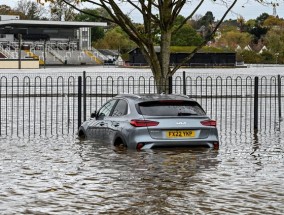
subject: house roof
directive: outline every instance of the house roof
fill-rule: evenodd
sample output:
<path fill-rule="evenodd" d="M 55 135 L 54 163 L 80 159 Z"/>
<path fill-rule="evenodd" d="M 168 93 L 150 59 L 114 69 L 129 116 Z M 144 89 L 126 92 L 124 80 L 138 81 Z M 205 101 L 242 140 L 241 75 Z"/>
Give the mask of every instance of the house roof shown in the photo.
<path fill-rule="evenodd" d="M 170 48 L 170 52 L 174 54 L 175 53 L 183 54 L 187 54 L 192 53 L 192 51 L 196 48 L 193 46 L 171 46 Z M 233 51 L 225 51 L 221 49 L 213 47 L 208 47 L 206 46 L 202 48 L 196 53 L 236 53 Z M 154 48 L 156 53 L 159 53 L 161 50 L 160 46 L 155 46 Z M 135 52 L 133 51 L 141 49 L 138 47 L 134 49 L 133 49 L 127 53 L 129 53 Z"/>
<path fill-rule="evenodd" d="M 119 54 L 118 50 L 114 50 L 104 49 L 98 49 L 99 52 L 105 55 L 118 56 Z"/>
<path fill-rule="evenodd" d="M 57 27 L 66 28 L 70 28 L 89 27 L 98 27 L 98 26 L 102 27 L 106 27 L 107 25 L 107 23 L 103 22 L 85 22 L 65 21 L 55 21 L 35 20 L 18 20 L 14 19 L 16 20 L 10 20 L 0 21 L 0 28 L 2 27 L 6 28 L 9 27 L 13 28 L 14 27 L 22 27 L 26 28 L 31 27 L 39 27 L 52 28 Z"/>

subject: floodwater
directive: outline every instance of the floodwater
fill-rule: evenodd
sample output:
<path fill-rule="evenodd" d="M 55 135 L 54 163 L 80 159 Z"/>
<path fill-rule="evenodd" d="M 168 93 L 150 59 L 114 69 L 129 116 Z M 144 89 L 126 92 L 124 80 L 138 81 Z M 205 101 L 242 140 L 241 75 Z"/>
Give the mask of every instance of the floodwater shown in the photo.
<path fill-rule="evenodd" d="M 0 136 L 0 215 L 25 214 L 45 215 L 103 214 L 202 214 L 284 214 L 284 137 L 283 122 L 280 122 L 279 129 L 266 131 L 265 129 L 258 133 L 246 131 L 220 130 L 220 139 L 221 145 L 218 151 L 208 149 L 194 148 L 159 149 L 142 151 L 136 151 L 121 149 L 93 141 L 80 141 L 73 135 L 65 136 L 41 137 L 37 136 L 29 138 L 25 137 L 20 138 Z M 277 75 L 284 71 L 284 67 L 251 67 L 246 69 L 217 69 L 211 70 L 194 69 L 185 71 L 197 75 Z M 2 74 L 46 75 L 72 72 L 77 73 L 85 70 L 88 74 L 96 71 L 112 75 L 114 71 L 123 74 L 131 69 L 91 67 L 77 68 L 50 68 L 38 70 L 15 70 L 1 71 Z M 134 70 L 139 74 L 144 74 L 148 69 Z"/>
<path fill-rule="evenodd" d="M 1 75 L 14 75 L 23 74 L 27 76 L 33 76 L 37 75 L 44 76 L 52 75 L 50 76 L 71 75 L 81 73 L 86 70 L 87 75 L 114 76 L 112 77 L 121 76 L 148 76 L 152 75 L 150 68 L 121 68 L 113 66 L 79 66 L 75 67 L 69 66 L 71 67 L 49 67 L 38 69 L 0 69 Z M 181 68 L 175 73 L 180 76 L 182 71 L 185 71 L 187 75 L 194 76 L 244 76 L 260 76 L 283 75 L 284 71 L 284 65 L 258 65 L 250 65 L 246 68 Z"/>
<path fill-rule="evenodd" d="M 284 214 L 284 208 L 284 146 L 284 134 L 280 132 L 255 134 L 237 133 L 222 131 L 220 136 L 221 146 L 219 151 L 207 149 L 159 149 L 143 151 L 136 151 L 117 149 L 105 144 L 89 141 L 80 141 L 71 136 L 47 138 L 23 139 L 17 139 L 1 138 L 0 143 L 0 185 L 1 189 L 0 202 L 0 214 L 124 214 Z"/>

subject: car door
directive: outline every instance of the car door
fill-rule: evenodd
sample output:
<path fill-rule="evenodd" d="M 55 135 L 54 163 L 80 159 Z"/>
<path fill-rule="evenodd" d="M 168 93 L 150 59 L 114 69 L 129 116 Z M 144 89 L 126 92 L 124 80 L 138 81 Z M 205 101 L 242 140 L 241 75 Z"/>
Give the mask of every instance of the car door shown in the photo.
<path fill-rule="evenodd" d="M 108 118 L 108 129 L 107 133 L 106 138 L 108 142 L 112 142 L 116 134 L 119 133 L 121 134 L 121 130 L 123 129 L 125 123 L 127 123 L 127 120 L 125 116 L 126 115 L 128 114 L 128 104 L 125 100 L 121 99 L 119 99 L 109 117 Z"/>
<path fill-rule="evenodd" d="M 112 111 L 112 110 L 114 106 L 117 101 L 115 100 L 110 100 L 101 107 L 98 112 L 96 116 L 96 121 L 94 127 L 96 140 L 105 142 L 105 139 L 108 125 L 108 121 L 107 119 Z"/>

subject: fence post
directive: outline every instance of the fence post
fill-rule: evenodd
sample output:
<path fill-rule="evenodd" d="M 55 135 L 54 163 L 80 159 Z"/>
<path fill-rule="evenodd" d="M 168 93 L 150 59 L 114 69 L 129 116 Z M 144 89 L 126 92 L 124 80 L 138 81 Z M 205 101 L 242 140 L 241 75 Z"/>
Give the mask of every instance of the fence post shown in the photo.
<path fill-rule="evenodd" d="M 279 120 L 282 120 L 281 107 L 281 77 L 282 76 L 278 75 L 278 108 L 279 116 Z"/>
<path fill-rule="evenodd" d="M 183 94 L 186 95 L 186 75 L 184 70 L 183 73 Z"/>
<path fill-rule="evenodd" d="M 22 69 L 22 63 L 21 60 L 22 62 L 21 57 L 22 59 L 21 53 L 22 39 L 22 34 L 18 34 L 18 68 L 21 69 Z"/>
<path fill-rule="evenodd" d="M 259 81 L 259 77 L 255 77 L 254 86 L 254 129 L 257 130 L 258 128 L 258 93 Z"/>
<path fill-rule="evenodd" d="M 82 120 L 81 116 L 82 110 L 81 111 L 82 105 L 82 76 L 79 76 L 78 79 L 78 129 L 81 126 Z"/>
<path fill-rule="evenodd" d="M 2 122 L 1 124 L 2 120 L 2 114 L 1 116 L 2 110 L 2 102 L 1 104 L 2 98 L 2 79 L 0 76 L 0 136 L 3 134 L 1 133 L 2 127 Z"/>
<path fill-rule="evenodd" d="M 172 83 L 172 77 L 171 75 L 168 79 L 169 83 L 169 92 L 167 93 L 172 94 L 172 86 L 173 88 Z"/>
<path fill-rule="evenodd" d="M 83 71 L 83 121 L 86 121 L 86 102 L 87 104 L 86 99 L 86 90 L 87 86 L 86 85 L 86 71 Z"/>

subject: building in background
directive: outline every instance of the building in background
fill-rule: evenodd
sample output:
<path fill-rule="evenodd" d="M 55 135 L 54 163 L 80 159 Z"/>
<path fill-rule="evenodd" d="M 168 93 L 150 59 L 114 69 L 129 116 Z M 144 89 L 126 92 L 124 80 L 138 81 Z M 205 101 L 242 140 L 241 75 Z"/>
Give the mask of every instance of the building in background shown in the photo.
<path fill-rule="evenodd" d="M 204 52 L 201 50 L 195 54 L 191 59 L 186 62 L 182 64 L 183 66 L 194 67 L 235 67 L 236 65 L 236 53 L 234 52 Z M 136 48 L 129 52 L 129 60 L 128 64 L 131 66 L 148 66 L 148 64 L 141 51 L 140 48 Z M 191 53 L 189 52 L 183 51 L 185 52 L 175 52 L 171 53 L 170 58 L 170 63 L 171 65 L 175 65 L 180 63 Z M 160 49 L 159 47 L 155 47 L 155 51 L 159 54 L 160 53 Z"/>
<path fill-rule="evenodd" d="M 0 56 L 5 59 L 12 59 L 12 60 L 29 58 L 38 59 L 40 64 L 99 64 L 105 60 L 104 56 L 91 46 L 91 27 L 99 27 L 106 28 L 108 23 L 102 22 L 85 22 L 63 21 L 28 20 L 20 20 L 20 16 L 0 15 Z"/>

